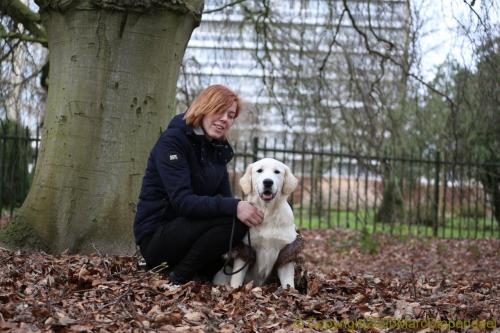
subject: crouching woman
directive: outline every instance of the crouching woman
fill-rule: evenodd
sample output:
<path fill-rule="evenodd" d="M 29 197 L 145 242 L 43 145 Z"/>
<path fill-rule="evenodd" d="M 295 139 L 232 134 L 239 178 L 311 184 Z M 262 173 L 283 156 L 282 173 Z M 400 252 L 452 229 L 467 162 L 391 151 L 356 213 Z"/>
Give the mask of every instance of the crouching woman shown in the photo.
<path fill-rule="evenodd" d="M 236 245 L 242 240 L 248 229 L 262 223 L 263 213 L 247 201 L 242 201 L 232 196 L 226 164 L 233 158 L 233 151 L 226 138 L 227 133 L 234 123 L 241 111 L 241 103 L 239 97 L 232 91 L 223 85 L 212 85 L 202 91 L 184 114 L 176 115 L 162 134 L 150 153 L 142 185 L 134 223 L 134 236 L 148 267 L 153 268 L 166 262 L 167 267 L 166 271 L 172 283 L 181 284 L 194 279 L 208 281 L 223 266 L 222 255 L 228 251 L 233 221 L 236 218 L 232 244 Z"/>

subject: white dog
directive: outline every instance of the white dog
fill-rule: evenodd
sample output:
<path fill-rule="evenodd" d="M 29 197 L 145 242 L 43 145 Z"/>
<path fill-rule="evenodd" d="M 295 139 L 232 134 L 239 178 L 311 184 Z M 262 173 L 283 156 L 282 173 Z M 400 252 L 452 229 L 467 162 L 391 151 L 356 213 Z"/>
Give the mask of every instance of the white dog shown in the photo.
<path fill-rule="evenodd" d="M 239 272 L 230 277 L 230 283 L 231 287 L 235 288 L 251 281 L 256 285 L 262 285 L 269 277 L 276 263 L 281 251 L 288 245 L 294 243 L 297 237 L 293 213 L 287 199 L 297 186 L 297 179 L 286 165 L 272 158 L 264 158 L 248 166 L 240 182 L 243 194 L 247 196 L 247 200 L 255 204 L 264 214 L 263 222 L 258 226 L 249 229 L 251 245 L 255 252 L 255 262 L 247 265 Z M 283 264 L 277 268 L 277 275 L 283 288 L 289 286 L 294 289 L 294 262 L 286 259 Z M 221 270 L 214 278 L 214 284 L 228 284 L 229 278 Z M 233 266 L 233 273 L 245 265 L 245 260 L 240 256 L 235 258 Z M 248 245 L 246 235 L 243 242 Z"/>

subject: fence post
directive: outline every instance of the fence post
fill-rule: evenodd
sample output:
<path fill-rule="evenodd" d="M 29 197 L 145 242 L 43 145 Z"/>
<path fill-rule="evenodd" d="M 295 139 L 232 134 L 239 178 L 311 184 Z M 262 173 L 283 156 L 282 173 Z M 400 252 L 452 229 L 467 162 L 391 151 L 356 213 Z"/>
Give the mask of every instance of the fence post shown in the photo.
<path fill-rule="evenodd" d="M 258 157 L 257 155 L 258 153 L 258 138 L 256 137 L 254 137 L 253 142 L 253 162 L 257 161 Z"/>
<path fill-rule="evenodd" d="M 438 151 L 436 152 L 435 167 L 435 183 L 434 192 L 433 215 L 433 236 L 436 237 L 438 236 L 438 229 L 439 207 L 439 197 L 440 175 L 440 167 L 441 169 L 440 152 Z"/>

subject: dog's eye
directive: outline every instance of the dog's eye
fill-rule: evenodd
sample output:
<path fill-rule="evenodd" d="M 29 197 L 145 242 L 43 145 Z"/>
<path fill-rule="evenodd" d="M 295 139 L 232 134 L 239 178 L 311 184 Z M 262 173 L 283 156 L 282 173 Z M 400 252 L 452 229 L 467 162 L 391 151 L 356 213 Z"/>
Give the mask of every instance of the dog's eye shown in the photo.
<path fill-rule="evenodd" d="M 278 170 L 275 170 L 274 172 L 275 174 L 279 174 L 282 173 Z"/>
<path fill-rule="evenodd" d="M 261 169 L 259 169 L 258 168 L 257 173 L 261 173 L 264 171 Z"/>

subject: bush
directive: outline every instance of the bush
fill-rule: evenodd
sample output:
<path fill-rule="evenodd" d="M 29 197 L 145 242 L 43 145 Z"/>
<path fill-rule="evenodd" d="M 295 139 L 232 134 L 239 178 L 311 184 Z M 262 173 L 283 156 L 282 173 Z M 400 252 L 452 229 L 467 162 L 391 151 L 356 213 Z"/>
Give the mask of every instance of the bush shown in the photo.
<path fill-rule="evenodd" d="M 378 254 L 379 253 L 380 245 L 378 240 L 365 228 L 363 228 L 361 234 L 361 236 L 359 242 L 359 246 L 362 253 L 374 254 Z"/>
<path fill-rule="evenodd" d="M 470 207 L 467 207 L 467 205 L 460 207 L 460 209 L 459 213 L 460 217 L 474 219 L 482 219 L 486 217 L 487 216 L 485 208 L 481 202 L 481 206 L 478 205 L 476 208 L 475 203 L 471 203 Z"/>
<path fill-rule="evenodd" d="M 0 120 L 0 213 L 3 209 L 7 209 L 12 212 L 15 207 L 19 207 L 24 200 L 28 192 L 31 180 L 31 175 L 29 171 L 29 164 L 33 162 L 33 150 L 30 145 L 30 133 L 28 129 L 24 129 L 19 123 L 8 120 Z"/>

